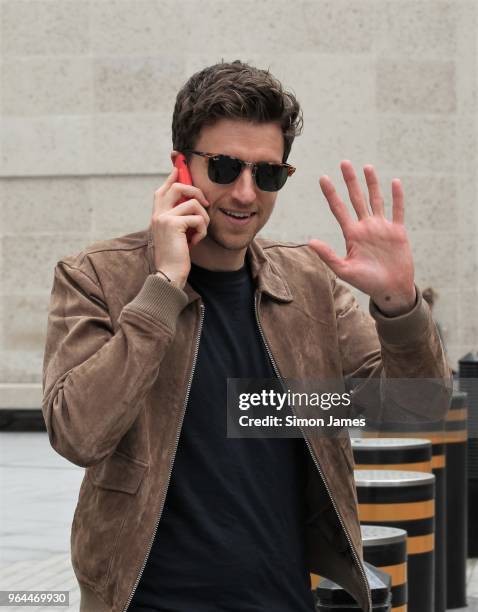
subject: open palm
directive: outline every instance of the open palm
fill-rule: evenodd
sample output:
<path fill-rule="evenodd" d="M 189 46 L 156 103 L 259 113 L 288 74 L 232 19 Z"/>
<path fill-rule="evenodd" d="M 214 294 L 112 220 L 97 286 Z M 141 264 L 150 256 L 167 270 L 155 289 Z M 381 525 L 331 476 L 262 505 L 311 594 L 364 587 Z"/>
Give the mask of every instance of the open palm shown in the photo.
<path fill-rule="evenodd" d="M 347 159 L 341 163 L 341 169 L 357 219 L 352 218 L 329 177 L 323 175 L 320 180 L 321 188 L 329 204 L 331 210 L 341 227 L 346 243 L 346 256 L 342 259 L 325 243 L 316 239 L 311 239 L 308 244 L 339 277 L 370 296 L 375 303 L 387 314 L 399 314 L 410 309 L 415 302 L 414 269 L 412 253 L 404 225 L 404 200 L 402 186 L 398 179 L 392 180 L 392 197 L 393 201 L 392 222 L 386 219 L 384 211 L 384 203 L 375 171 L 372 166 L 365 166 L 364 171 L 369 194 L 370 210 L 352 165 Z"/>

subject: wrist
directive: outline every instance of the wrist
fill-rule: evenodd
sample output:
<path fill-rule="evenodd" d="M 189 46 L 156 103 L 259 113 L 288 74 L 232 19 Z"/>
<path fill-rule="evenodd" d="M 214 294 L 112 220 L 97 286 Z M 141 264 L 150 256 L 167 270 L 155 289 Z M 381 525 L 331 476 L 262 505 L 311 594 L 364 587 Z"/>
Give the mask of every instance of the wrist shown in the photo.
<path fill-rule="evenodd" d="M 162 278 L 167 281 L 172 285 L 178 288 L 183 289 L 184 285 L 185 285 L 186 281 L 185 279 L 179 278 L 174 275 L 173 274 L 161 269 L 157 269 L 154 275 Z"/>
<path fill-rule="evenodd" d="M 372 300 L 381 313 L 389 317 L 399 316 L 408 313 L 413 309 L 417 302 L 417 295 L 415 287 L 414 285 L 412 292 L 405 294 L 396 294 L 390 293 L 380 297 L 372 298 Z"/>

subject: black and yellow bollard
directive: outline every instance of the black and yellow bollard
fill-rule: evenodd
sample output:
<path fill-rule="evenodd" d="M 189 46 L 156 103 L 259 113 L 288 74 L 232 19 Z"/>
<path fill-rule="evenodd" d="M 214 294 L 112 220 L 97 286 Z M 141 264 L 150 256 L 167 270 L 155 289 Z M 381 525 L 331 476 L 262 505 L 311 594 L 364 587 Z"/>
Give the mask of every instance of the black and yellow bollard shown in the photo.
<path fill-rule="evenodd" d="M 372 525 L 361 525 L 363 548 L 363 556 L 365 561 L 390 575 L 391 579 L 391 612 L 407 612 L 407 532 L 402 529 Z"/>
<path fill-rule="evenodd" d="M 468 485 L 467 472 L 467 393 L 454 389 L 450 408 L 446 421 L 446 453 L 447 475 L 446 481 L 447 515 L 447 609 L 466 607 L 466 595 L 467 524 L 468 518 L 467 489 Z"/>
<path fill-rule="evenodd" d="M 467 449 L 467 498 L 468 512 L 467 535 L 467 557 L 472 558 L 478 557 L 478 513 L 476 509 L 478 505 L 478 352 L 473 351 L 463 356 L 459 361 L 459 376 L 458 383 L 460 391 L 467 393 L 467 406 L 468 410 L 467 429 L 468 434 Z"/>
<path fill-rule="evenodd" d="M 434 584 L 435 591 L 434 602 L 434 612 L 445 612 L 447 600 L 446 590 L 447 586 L 447 539 L 446 530 L 447 526 L 446 509 L 446 456 L 445 452 L 447 437 L 445 430 L 445 420 L 431 422 L 402 424 L 394 425 L 383 423 L 379 432 L 364 432 L 364 437 L 371 437 L 371 439 L 384 438 L 421 438 L 429 441 L 432 445 L 432 458 L 431 462 L 432 472 L 435 476 L 435 547 L 434 551 L 435 565 L 435 573 Z"/>
<path fill-rule="evenodd" d="M 432 471 L 432 445 L 430 440 L 398 437 L 396 438 L 352 438 L 351 441 L 356 469 L 377 469 L 428 472 Z"/>
<path fill-rule="evenodd" d="M 362 610 L 352 596 L 339 585 L 328 579 L 322 578 L 315 592 L 317 605 L 317 612 L 355 612 Z M 390 576 L 386 573 L 365 562 L 364 564 L 366 575 L 370 588 L 373 612 L 391 612 L 391 595 L 390 591 L 391 581 Z"/>
<path fill-rule="evenodd" d="M 435 477 L 432 473 L 394 470 L 355 470 L 355 480 L 357 491 L 360 523 L 364 525 L 377 525 L 402 529 L 407 532 L 408 572 L 408 612 L 435 612 L 434 593 L 434 575 Z"/>

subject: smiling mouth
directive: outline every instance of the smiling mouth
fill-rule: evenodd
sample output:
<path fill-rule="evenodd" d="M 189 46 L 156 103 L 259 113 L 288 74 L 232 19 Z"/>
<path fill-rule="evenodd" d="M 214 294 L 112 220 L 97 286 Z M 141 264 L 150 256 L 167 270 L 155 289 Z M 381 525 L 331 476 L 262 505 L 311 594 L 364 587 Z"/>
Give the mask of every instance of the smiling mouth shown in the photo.
<path fill-rule="evenodd" d="M 244 213 L 242 212 L 230 211 L 226 209 L 225 209 L 220 208 L 221 212 L 232 218 L 239 219 L 246 219 L 251 217 L 255 215 L 257 213 L 255 212 Z"/>

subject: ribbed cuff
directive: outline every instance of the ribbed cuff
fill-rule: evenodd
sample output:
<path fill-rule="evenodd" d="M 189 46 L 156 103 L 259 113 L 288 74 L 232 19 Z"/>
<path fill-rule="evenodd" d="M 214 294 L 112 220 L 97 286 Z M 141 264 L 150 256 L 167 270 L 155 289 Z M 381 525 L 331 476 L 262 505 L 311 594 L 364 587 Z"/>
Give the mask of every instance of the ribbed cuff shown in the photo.
<path fill-rule="evenodd" d="M 164 278 L 151 273 L 147 277 L 141 289 L 134 299 L 125 306 L 125 308 L 139 310 L 144 312 L 163 323 L 174 332 L 178 315 L 188 302 L 188 295 L 181 289 L 173 285 Z"/>
<path fill-rule="evenodd" d="M 415 285 L 417 296 L 416 304 L 409 312 L 401 315 L 389 317 L 381 313 L 373 301 L 369 300 L 369 312 L 376 322 L 377 330 L 380 337 L 387 343 L 397 345 L 404 345 L 417 340 L 428 328 L 431 320 L 431 316 L 429 308 L 426 302 L 422 299 L 422 294 L 418 287 Z"/>

